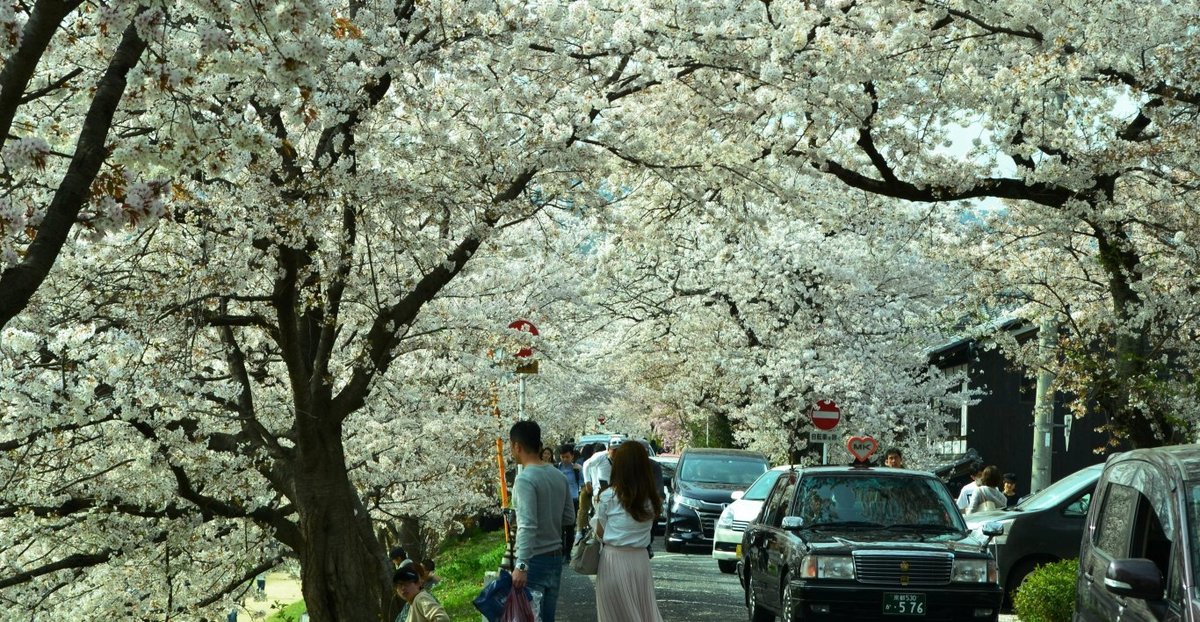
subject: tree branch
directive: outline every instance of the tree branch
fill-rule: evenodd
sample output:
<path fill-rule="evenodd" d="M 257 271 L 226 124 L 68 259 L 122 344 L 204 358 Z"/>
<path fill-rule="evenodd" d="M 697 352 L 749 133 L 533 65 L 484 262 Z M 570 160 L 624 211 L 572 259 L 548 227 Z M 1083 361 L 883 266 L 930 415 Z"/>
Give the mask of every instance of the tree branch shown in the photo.
<path fill-rule="evenodd" d="M 21 262 L 6 269 L 0 275 L 0 288 L 5 294 L 0 300 L 0 328 L 24 309 L 53 266 L 83 205 L 88 199 L 92 184 L 108 154 L 106 142 L 116 110 L 125 91 L 129 71 L 138 63 L 146 44 L 137 33 L 136 16 L 127 27 L 96 90 L 77 140 L 75 153 L 38 229 L 37 236 L 29 245 Z M 3 119 L 4 109 L 0 106 L 0 136 L 6 136 L 12 119 Z M 3 87 L 0 97 L 9 96 L 9 83 L 0 75 Z M 78 3 L 38 2 L 39 8 L 44 4 L 72 7 Z M 13 83 L 15 96 L 19 97 L 23 89 Z"/>

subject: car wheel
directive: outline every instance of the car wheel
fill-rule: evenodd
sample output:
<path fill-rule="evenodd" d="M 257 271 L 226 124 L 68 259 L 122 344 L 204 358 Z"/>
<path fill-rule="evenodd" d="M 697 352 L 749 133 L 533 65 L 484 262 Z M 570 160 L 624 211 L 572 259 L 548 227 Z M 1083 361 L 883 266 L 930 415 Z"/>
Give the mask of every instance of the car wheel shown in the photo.
<path fill-rule="evenodd" d="M 754 592 L 755 588 L 752 577 L 748 577 L 746 583 L 746 599 L 750 622 L 774 622 L 776 617 L 768 611 L 760 607 Z"/>
<path fill-rule="evenodd" d="M 721 572 L 725 574 L 734 574 L 736 570 L 736 560 L 718 560 L 718 566 Z"/>
<path fill-rule="evenodd" d="M 782 580 L 781 613 L 780 618 L 785 622 L 796 622 L 801 618 L 795 613 L 796 605 L 790 580 L 790 574 L 784 573 Z"/>

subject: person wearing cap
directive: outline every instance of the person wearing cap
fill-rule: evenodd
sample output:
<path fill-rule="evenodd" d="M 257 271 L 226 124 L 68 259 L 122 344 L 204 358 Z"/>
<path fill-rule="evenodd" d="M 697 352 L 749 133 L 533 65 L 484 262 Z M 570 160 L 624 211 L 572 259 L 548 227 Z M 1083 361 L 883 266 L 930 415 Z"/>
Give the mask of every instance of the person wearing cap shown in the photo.
<path fill-rule="evenodd" d="M 422 590 L 422 578 L 419 572 L 413 567 L 406 567 L 396 570 L 393 576 L 393 584 L 396 594 L 406 601 L 408 613 L 403 622 L 450 622 L 449 616 L 435 598 L 429 592 Z"/>

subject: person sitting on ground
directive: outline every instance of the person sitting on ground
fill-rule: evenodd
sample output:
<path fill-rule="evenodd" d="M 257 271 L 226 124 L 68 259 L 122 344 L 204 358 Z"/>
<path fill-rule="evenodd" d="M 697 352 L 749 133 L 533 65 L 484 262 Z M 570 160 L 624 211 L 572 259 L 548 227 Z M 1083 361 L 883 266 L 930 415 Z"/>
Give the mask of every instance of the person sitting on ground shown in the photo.
<path fill-rule="evenodd" d="M 391 549 L 389 557 L 390 557 L 394 567 L 394 569 L 397 569 L 410 566 L 414 562 L 408 557 L 404 548 L 398 546 Z"/>
<path fill-rule="evenodd" d="M 441 582 L 441 578 L 434 573 L 435 563 L 433 559 L 427 559 L 418 564 L 423 571 L 422 580 L 422 586 L 425 591 L 430 591 Z"/>
<path fill-rule="evenodd" d="M 403 622 L 451 622 L 448 614 L 429 592 L 422 590 L 422 578 L 415 568 L 410 567 L 397 570 L 392 578 L 395 592 L 406 601 L 407 616 Z"/>

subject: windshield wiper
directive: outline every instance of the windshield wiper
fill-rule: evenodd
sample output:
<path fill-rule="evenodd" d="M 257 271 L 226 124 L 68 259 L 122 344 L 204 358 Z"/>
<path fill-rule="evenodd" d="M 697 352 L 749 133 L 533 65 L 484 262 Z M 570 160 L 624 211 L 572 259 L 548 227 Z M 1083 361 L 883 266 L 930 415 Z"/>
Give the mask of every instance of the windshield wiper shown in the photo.
<path fill-rule="evenodd" d="M 955 527 L 945 525 L 925 523 L 903 523 L 890 525 L 886 529 L 893 530 L 917 530 L 926 531 L 951 532 L 959 532 L 963 531 Z"/>
<path fill-rule="evenodd" d="M 864 521 L 832 521 L 828 522 L 817 523 L 802 527 L 805 529 L 880 529 L 886 527 L 879 523 Z"/>

